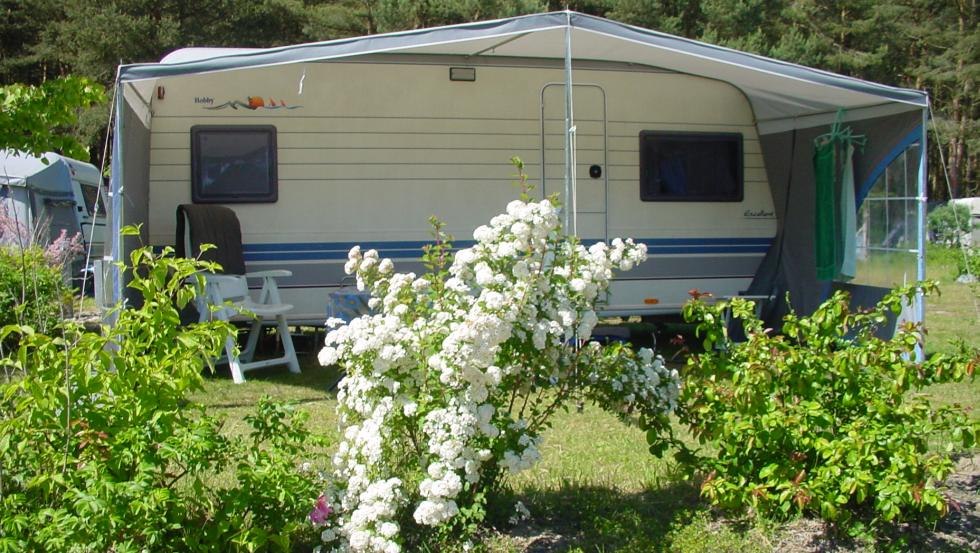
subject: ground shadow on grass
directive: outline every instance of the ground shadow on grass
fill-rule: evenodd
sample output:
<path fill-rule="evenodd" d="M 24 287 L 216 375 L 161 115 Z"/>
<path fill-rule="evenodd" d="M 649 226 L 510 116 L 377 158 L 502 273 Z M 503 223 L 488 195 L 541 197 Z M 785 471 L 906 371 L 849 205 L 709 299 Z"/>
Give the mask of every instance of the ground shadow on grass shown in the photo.
<path fill-rule="evenodd" d="M 507 546 L 490 551 L 534 553 L 587 552 L 755 553 L 761 552 L 802 553 L 862 553 L 876 550 L 957 552 L 980 551 L 980 452 L 958 459 L 956 472 L 947 482 L 947 493 L 951 500 L 951 513 L 934 528 L 913 524 L 901 524 L 878 534 L 876 543 L 865 538 L 852 539 L 817 519 L 803 518 L 786 523 L 732 519 L 710 511 L 699 498 L 696 487 L 686 481 L 672 481 L 661 487 L 638 492 L 625 492 L 603 487 L 567 484 L 553 490 L 529 488 L 505 491 L 488 506 L 488 523 Z M 511 525 L 516 501 L 524 502 L 531 514 L 529 519 Z"/>
<path fill-rule="evenodd" d="M 698 507 L 698 491 L 688 482 L 674 482 L 663 487 L 636 492 L 627 492 L 601 487 L 566 484 L 554 490 L 525 489 L 505 492 L 491 505 L 488 514 L 490 523 L 525 552 L 602 551 L 633 551 L 640 552 L 661 551 L 673 524 L 690 519 Z M 523 502 L 531 513 L 530 519 L 513 525 L 507 520 L 514 514 L 513 506 L 517 500 Z"/>
<path fill-rule="evenodd" d="M 215 406 L 234 407 L 249 404 L 262 395 L 272 395 L 299 402 L 309 399 L 316 401 L 336 398 L 336 386 L 343 375 L 337 366 L 324 367 L 319 364 L 315 356 L 301 354 L 298 358 L 301 370 L 301 374 L 290 373 L 285 365 L 275 366 L 245 372 L 246 382 L 240 386 L 233 383 L 227 362 L 216 364 L 213 372 L 205 368 L 205 386 L 211 396 L 216 396 Z M 257 355 L 259 359 L 274 356 L 275 352 L 260 351 Z"/>
<path fill-rule="evenodd" d="M 935 529 L 912 525 L 903 526 L 891 539 L 905 538 L 914 551 L 980 551 L 980 452 L 976 451 L 969 454 L 960 455 L 957 460 L 955 472 L 946 481 L 946 492 L 950 506 L 950 513 L 938 523 Z"/>

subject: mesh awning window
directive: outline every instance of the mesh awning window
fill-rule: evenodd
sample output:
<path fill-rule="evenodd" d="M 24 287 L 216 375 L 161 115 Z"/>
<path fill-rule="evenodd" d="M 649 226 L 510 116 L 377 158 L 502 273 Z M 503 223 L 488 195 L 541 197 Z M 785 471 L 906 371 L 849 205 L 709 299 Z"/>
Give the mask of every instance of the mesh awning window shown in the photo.
<path fill-rule="evenodd" d="M 898 155 L 885 169 L 875 182 L 858 211 L 857 221 L 858 225 L 857 241 L 858 269 L 854 283 L 886 287 L 898 286 L 916 281 L 916 252 L 918 233 L 918 199 L 917 195 L 920 148 L 919 143 L 914 143 Z"/>

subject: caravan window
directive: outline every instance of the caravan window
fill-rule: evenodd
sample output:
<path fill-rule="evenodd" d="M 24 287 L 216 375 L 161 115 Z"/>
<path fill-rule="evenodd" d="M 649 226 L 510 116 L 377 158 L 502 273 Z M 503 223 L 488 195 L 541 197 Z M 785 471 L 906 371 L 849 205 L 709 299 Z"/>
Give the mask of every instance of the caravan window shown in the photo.
<path fill-rule="evenodd" d="M 192 198 L 194 203 L 245 203 L 276 202 L 278 195 L 276 130 L 274 126 L 265 125 L 253 126 L 202 126 L 191 127 L 191 146 Z"/>
<path fill-rule="evenodd" d="M 88 214 L 94 216 L 97 214 L 104 217 L 106 214 L 106 210 L 104 206 L 103 199 L 99 193 L 99 187 L 94 185 L 84 184 L 80 184 L 80 188 L 82 195 Z"/>
<path fill-rule="evenodd" d="M 743 200 L 742 134 L 737 133 L 716 133 L 641 131 L 640 136 L 640 193 L 642 201 L 720 201 L 735 202 Z"/>

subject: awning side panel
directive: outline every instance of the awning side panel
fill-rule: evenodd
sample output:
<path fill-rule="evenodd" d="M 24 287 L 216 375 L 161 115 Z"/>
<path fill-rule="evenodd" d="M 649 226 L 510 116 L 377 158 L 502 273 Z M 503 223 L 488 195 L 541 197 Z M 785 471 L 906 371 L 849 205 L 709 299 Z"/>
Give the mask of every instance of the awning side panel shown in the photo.
<path fill-rule="evenodd" d="M 776 299 L 766 319 L 768 324 L 776 324 L 789 309 L 783 297 L 789 292 L 793 310 L 803 313 L 810 313 L 824 300 L 829 290 L 828 284 L 817 281 L 814 241 L 815 182 L 812 162 L 814 138 L 829 131 L 828 126 L 817 127 L 760 136 L 768 178 L 771 186 L 779 228 L 776 241 L 760 267 L 750 289 L 753 294 L 775 293 Z M 854 133 L 866 135 L 868 141 L 864 151 L 854 155 L 855 183 L 862 183 L 866 175 L 911 131 L 921 124 L 921 111 L 849 122 Z"/>

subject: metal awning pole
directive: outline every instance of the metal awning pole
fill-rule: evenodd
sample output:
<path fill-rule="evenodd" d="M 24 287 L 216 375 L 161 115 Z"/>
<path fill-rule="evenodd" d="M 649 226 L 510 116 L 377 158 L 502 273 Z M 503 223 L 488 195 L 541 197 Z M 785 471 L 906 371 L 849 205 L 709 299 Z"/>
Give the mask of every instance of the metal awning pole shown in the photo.
<path fill-rule="evenodd" d="M 918 178 L 918 203 L 917 218 L 918 222 L 917 251 L 917 281 L 924 281 L 926 277 L 926 227 L 927 185 L 928 172 L 927 167 L 927 139 L 929 110 L 927 101 L 927 105 L 922 112 L 920 155 L 920 162 Z M 925 311 L 923 290 L 919 289 L 917 293 L 915 317 L 919 323 L 924 323 Z M 917 350 L 917 360 L 920 362 L 924 360 L 924 353 L 921 346 Z"/>
<path fill-rule="evenodd" d="M 565 76 L 565 140 L 564 144 L 565 154 L 565 185 L 564 208 L 564 227 L 567 234 L 572 230 L 572 215 L 576 207 L 573 203 L 573 174 L 574 168 L 572 164 L 573 157 L 572 153 L 573 143 L 572 139 L 573 127 L 573 111 L 571 37 L 571 12 L 566 11 L 565 46 L 565 58 L 564 62 Z"/>
<path fill-rule="evenodd" d="M 123 104 L 123 86 L 117 75 L 115 100 L 115 113 L 113 129 L 110 172 L 111 226 L 111 246 L 109 271 L 111 283 L 110 305 L 118 305 L 122 300 L 122 277 L 118 264 L 122 259 L 123 248 L 121 243 L 123 239 L 121 232 L 122 224 L 123 168 L 122 112 Z"/>

